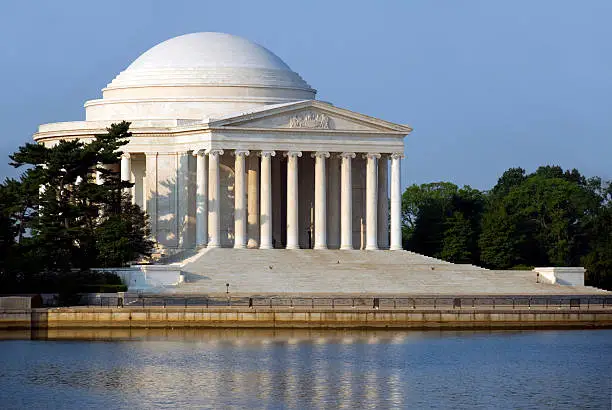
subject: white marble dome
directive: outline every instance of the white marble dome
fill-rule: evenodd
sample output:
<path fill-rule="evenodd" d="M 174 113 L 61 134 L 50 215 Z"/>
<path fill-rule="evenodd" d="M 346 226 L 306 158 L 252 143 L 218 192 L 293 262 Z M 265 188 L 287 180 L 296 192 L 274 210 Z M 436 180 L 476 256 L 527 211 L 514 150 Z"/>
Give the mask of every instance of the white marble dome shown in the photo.
<path fill-rule="evenodd" d="M 246 39 L 237 36 L 224 33 L 208 32 L 201 32 L 179 36 L 165 41 L 148 50 L 139 57 L 128 67 L 126 71 L 153 69 L 206 68 L 247 68 L 290 71 L 290 69 L 280 58 L 265 48 Z"/>
<path fill-rule="evenodd" d="M 276 55 L 264 47 L 240 37 L 222 33 L 204 32 L 184 35 L 167 40 L 146 51 L 109 83 L 103 91 L 103 99 L 90 101 L 85 104 L 87 120 L 144 119 L 199 119 L 257 108 L 263 105 L 283 103 L 315 98 L 316 91 Z"/>

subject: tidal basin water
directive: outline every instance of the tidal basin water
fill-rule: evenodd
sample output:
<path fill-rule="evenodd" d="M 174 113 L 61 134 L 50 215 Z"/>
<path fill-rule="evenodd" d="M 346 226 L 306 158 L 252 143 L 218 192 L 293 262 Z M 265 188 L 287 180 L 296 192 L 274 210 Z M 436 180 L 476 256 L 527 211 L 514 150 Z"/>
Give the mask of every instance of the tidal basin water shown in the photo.
<path fill-rule="evenodd" d="M 610 409 L 612 386 L 612 330 L 460 332 L 208 330 L 140 331 L 118 330 L 70 331 L 35 334 L 14 332 L 0 333 L 0 406 L 4 409 L 80 408 L 349 408 L 474 408 L 501 409 L 505 408 Z"/>

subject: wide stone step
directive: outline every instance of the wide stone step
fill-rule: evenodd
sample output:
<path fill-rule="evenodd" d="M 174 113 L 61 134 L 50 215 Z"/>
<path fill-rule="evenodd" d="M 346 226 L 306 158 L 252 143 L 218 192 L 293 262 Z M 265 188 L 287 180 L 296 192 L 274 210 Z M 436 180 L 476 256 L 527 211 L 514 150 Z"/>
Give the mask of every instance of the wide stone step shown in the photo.
<path fill-rule="evenodd" d="M 267 293 L 308 293 L 322 294 L 363 293 L 396 294 L 400 293 L 427 294 L 547 294 L 597 293 L 594 289 L 586 287 L 574 287 L 536 283 L 536 274 L 531 271 L 493 271 L 467 264 L 454 264 L 406 251 L 277 250 L 239 250 L 219 248 L 202 250 L 197 254 L 184 261 L 182 269 L 187 281 L 173 290 L 179 293 L 222 293 L 226 291 L 226 284 L 230 283 L 230 292 L 246 294 Z"/>

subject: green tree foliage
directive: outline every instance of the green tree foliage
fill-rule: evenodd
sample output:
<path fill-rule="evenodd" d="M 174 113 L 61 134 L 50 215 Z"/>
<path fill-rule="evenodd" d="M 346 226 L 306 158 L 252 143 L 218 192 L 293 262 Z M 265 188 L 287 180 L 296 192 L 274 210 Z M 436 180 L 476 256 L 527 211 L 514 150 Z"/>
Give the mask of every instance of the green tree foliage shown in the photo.
<path fill-rule="evenodd" d="M 482 261 L 484 265 L 496 268 L 509 268 L 517 265 L 544 266 L 575 266 L 580 264 L 580 259 L 588 247 L 593 223 L 593 217 L 601 206 L 601 198 L 594 190 L 593 180 L 588 181 L 575 170 L 565 172 L 559 167 L 541 167 L 533 173 L 522 178 L 515 178 L 521 174 L 515 170 L 510 170 L 503 175 L 489 196 L 483 222 L 480 243 Z"/>
<path fill-rule="evenodd" d="M 479 264 L 496 269 L 507 269 L 529 266 L 584 266 L 587 270 L 587 284 L 612 290 L 612 186 L 598 178 L 587 179 L 576 170 L 565 170 L 557 166 L 542 166 L 529 175 L 523 168 L 512 168 L 506 171 L 489 192 L 481 192 L 466 186 L 460 189 L 452 183 L 442 182 L 409 186 L 404 193 L 402 200 L 404 247 L 411 250 L 453 262 Z"/>
<path fill-rule="evenodd" d="M 407 188 L 403 195 L 402 201 L 403 223 L 403 238 L 406 247 L 416 252 L 460 263 L 475 263 L 479 257 L 477 242 L 484 199 L 482 193 L 468 186 L 459 189 L 456 185 L 446 182 L 419 185 L 413 185 Z"/>
<path fill-rule="evenodd" d="M 581 260 L 581 262 L 587 271 L 587 283 L 606 289 L 612 290 L 612 185 L 609 183 L 605 185 L 599 180 L 592 180 L 591 185 L 593 189 L 600 197 L 602 205 L 593 216 L 589 238 L 588 248 Z"/>
<path fill-rule="evenodd" d="M 5 279 L 11 277 L 12 283 L 41 283 L 46 281 L 56 283 L 58 278 L 75 271 L 86 271 L 94 267 L 122 266 L 143 255 L 148 255 L 153 244 L 147 238 L 148 234 L 145 214 L 136 205 L 132 205 L 130 197 L 124 192 L 133 184 L 121 180 L 118 169 L 122 146 L 126 144 L 130 135 L 128 122 L 109 126 L 107 134 L 97 136 L 89 142 L 79 140 L 61 141 L 53 146 L 26 144 L 10 157 L 13 166 L 27 168 L 18 181 L 8 180 L 0 186 L 2 237 L 0 246 L 11 246 L 11 254 L 18 255 L 0 268 Z M 96 172 L 102 176 L 103 184 L 96 183 Z"/>

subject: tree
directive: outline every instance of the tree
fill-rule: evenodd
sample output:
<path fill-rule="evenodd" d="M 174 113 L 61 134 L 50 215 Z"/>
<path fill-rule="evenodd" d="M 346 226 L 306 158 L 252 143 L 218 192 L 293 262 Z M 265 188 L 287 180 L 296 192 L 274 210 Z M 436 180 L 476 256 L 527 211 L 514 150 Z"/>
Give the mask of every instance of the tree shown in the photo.
<path fill-rule="evenodd" d="M 593 217 L 592 222 L 588 248 L 581 260 L 582 264 L 586 269 L 587 274 L 586 279 L 586 284 L 610 290 L 612 290 L 612 183 L 602 184 L 600 180 L 592 179 L 589 183 L 593 190 L 598 193 L 601 200 L 601 206 Z"/>
<path fill-rule="evenodd" d="M 484 217 L 480 245 L 483 263 L 487 266 L 501 269 L 518 265 L 541 266 L 574 266 L 580 263 L 580 258 L 588 243 L 589 232 L 592 216 L 600 205 L 600 200 L 592 188 L 592 183 L 575 170 L 564 172 L 559 166 L 539 167 L 534 173 L 522 178 L 520 171 L 511 169 L 504 174 L 491 192 Z"/>
<path fill-rule="evenodd" d="M 453 261 L 468 263 L 478 263 L 479 253 L 477 243 L 484 201 L 482 193 L 468 186 L 459 189 L 456 185 L 446 182 L 419 185 L 413 185 L 407 188 L 403 195 L 402 200 L 404 244 L 406 248 L 416 252 Z"/>
<path fill-rule="evenodd" d="M 8 203 L 4 210 L 16 232 L 19 253 L 23 261 L 18 265 L 11 267 L 32 278 L 42 274 L 47 278 L 59 277 L 75 270 L 86 271 L 94 267 L 108 267 L 115 263 L 122 266 L 141 256 L 150 254 L 153 243 L 147 239 L 146 215 L 136 206 L 125 192 L 133 184 L 121 180 L 118 170 L 122 146 L 126 144 L 130 136 L 129 123 L 124 122 L 109 126 L 106 134 L 96 136 L 90 141 L 77 140 L 61 141 L 53 146 L 26 144 L 10 157 L 14 167 L 28 167 L 18 181 L 7 181 L 1 186 Z M 96 183 L 96 173 L 101 176 L 103 183 Z M 111 233 L 115 235 L 115 240 L 111 240 Z M 117 237 L 125 235 L 124 240 Z"/>
<path fill-rule="evenodd" d="M 150 249 L 154 245 L 148 238 L 150 234 L 146 216 L 137 205 L 132 205 L 126 197 L 121 203 L 122 208 L 120 213 L 113 214 L 109 216 L 96 228 L 95 235 L 96 246 L 98 265 L 101 267 L 112 267 L 123 266 L 139 258 L 144 254 L 143 249 Z"/>
<path fill-rule="evenodd" d="M 446 228 L 443 235 L 442 249 L 439 255 L 444 260 L 455 263 L 471 263 L 473 258 L 472 247 L 469 242 L 473 236 L 473 231 L 470 223 L 461 212 L 455 211 L 445 222 Z"/>

